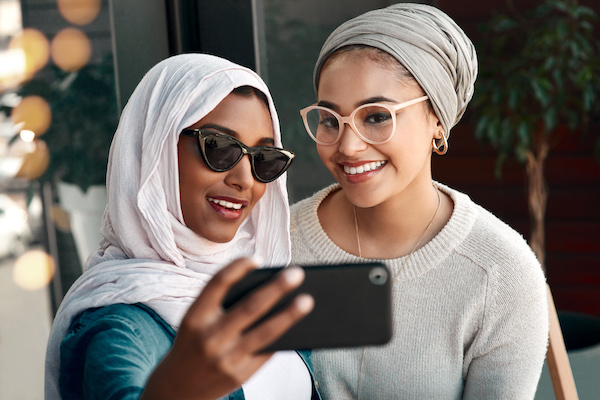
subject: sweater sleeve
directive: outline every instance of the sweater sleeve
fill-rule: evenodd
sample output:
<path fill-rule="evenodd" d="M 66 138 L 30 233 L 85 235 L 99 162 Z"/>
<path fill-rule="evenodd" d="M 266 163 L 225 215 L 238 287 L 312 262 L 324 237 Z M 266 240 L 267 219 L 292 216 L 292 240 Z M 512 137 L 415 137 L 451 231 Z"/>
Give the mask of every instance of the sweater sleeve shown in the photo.
<path fill-rule="evenodd" d="M 59 383 L 62 399 L 91 399 L 116 400 L 137 399 L 141 396 L 147 380 L 152 372 L 171 347 L 174 336 L 173 330 L 151 310 L 142 306 L 118 304 L 96 309 L 87 310 L 74 320 L 61 345 L 61 362 Z"/>
<path fill-rule="evenodd" d="M 539 264 L 527 247 L 522 253 L 517 253 L 507 262 L 500 262 L 489 270 L 485 310 L 474 346 L 467 353 L 465 358 L 471 360 L 467 368 L 463 399 L 533 399 L 540 376 L 547 347 L 548 329 L 548 308 L 545 279 Z"/>

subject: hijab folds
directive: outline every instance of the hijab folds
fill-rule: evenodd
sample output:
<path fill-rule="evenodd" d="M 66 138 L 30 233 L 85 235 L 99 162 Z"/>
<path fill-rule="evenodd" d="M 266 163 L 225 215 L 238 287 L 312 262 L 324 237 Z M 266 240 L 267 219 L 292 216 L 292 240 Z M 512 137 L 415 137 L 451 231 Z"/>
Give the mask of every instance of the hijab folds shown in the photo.
<path fill-rule="evenodd" d="M 157 64 L 143 77 L 124 109 L 110 149 L 107 174 L 107 203 L 101 229 L 103 239 L 98 250 L 87 259 L 84 273 L 72 286 L 61 304 L 53 324 L 46 356 L 46 399 L 60 399 L 58 388 L 60 344 L 72 318 L 87 309 L 118 303 L 142 303 L 153 309 L 176 330 L 186 310 L 213 275 L 232 260 L 247 256 L 254 257 L 267 266 L 286 265 L 290 259 L 289 209 L 285 175 L 267 185 L 265 193 L 240 227 L 233 240 L 227 243 L 215 243 L 198 236 L 185 225 L 180 205 L 177 148 L 180 132 L 206 116 L 237 86 L 251 86 L 257 88 L 267 96 L 272 120 L 275 146 L 282 147 L 277 115 L 268 89 L 260 77 L 251 70 L 214 56 L 199 54 L 185 54 L 168 58 Z"/>

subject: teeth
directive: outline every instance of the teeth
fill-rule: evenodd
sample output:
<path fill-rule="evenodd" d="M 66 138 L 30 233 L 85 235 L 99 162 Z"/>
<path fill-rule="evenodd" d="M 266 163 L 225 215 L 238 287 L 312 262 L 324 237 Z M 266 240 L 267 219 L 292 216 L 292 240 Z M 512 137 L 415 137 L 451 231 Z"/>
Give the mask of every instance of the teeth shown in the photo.
<path fill-rule="evenodd" d="M 231 209 L 238 210 L 242 208 L 242 204 L 229 202 L 227 201 L 210 198 L 208 198 L 208 200 L 214 203 L 223 207 Z"/>
<path fill-rule="evenodd" d="M 344 173 L 352 175 L 357 174 L 361 174 L 361 173 L 375 170 L 379 168 L 386 163 L 383 161 L 374 161 L 376 162 L 367 163 L 357 167 L 354 167 L 344 166 Z"/>

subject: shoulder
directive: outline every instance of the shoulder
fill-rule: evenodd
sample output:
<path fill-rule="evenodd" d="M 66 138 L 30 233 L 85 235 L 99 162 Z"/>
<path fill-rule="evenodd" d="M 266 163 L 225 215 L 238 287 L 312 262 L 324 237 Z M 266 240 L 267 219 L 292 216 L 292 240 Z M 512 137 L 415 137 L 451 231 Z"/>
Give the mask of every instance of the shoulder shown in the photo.
<path fill-rule="evenodd" d="M 61 357 L 66 358 L 72 355 L 77 355 L 86 349 L 90 342 L 94 340 L 111 341 L 117 339 L 122 342 L 135 341 L 151 343 L 153 345 L 160 345 L 161 341 L 169 346 L 175 334 L 171 327 L 162 320 L 152 309 L 140 304 L 114 304 L 104 307 L 88 309 L 73 319 L 61 344 Z"/>
<path fill-rule="evenodd" d="M 545 296 L 545 277 L 539 261 L 523 236 L 510 226 L 463 194 L 459 194 L 454 197 L 461 207 L 468 203 L 467 207 L 472 210 L 474 217 L 471 227 L 455 250 L 461 256 L 469 260 L 481 269 L 485 271 L 492 293 L 498 300 L 502 299 L 507 300 L 514 295 L 513 300 L 527 298 Z"/>
<path fill-rule="evenodd" d="M 517 263 L 531 266 L 540 269 L 540 264 L 523 236 L 509 225 L 481 206 L 472 201 L 468 195 L 438 184 L 440 188 L 451 197 L 454 203 L 453 215 L 444 230 L 451 234 L 455 238 L 459 236 L 459 240 L 455 243 L 455 251 L 471 259 L 477 264 L 484 266 L 488 265 L 509 264 Z M 452 240 L 451 236 L 445 239 Z"/>
<path fill-rule="evenodd" d="M 76 317 L 72 321 L 68 331 L 70 333 L 86 328 L 97 326 L 106 325 L 110 326 L 143 325 L 150 327 L 168 327 L 168 325 L 150 308 L 142 304 L 125 304 L 119 303 L 97 308 L 91 308 L 84 311 Z"/>
<path fill-rule="evenodd" d="M 477 217 L 471 231 L 460 247 L 460 250 L 470 255 L 475 259 L 480 259 L 487 264 L 508 266 L 513 265 L 532 268 L 536 270 L 541 270 L 541 267 L 534 253 L 523 236 L 513 228 L 487 210 L 478 205 L 474 205 L 477 211 Z"/>
<path fill-rule="evenodd" d="M 140 304 L 115 304 L 99 308 L 87 309 L 73 320 L 61 344 L 59 384 L 63 398 L 83 398 L 83 393 L 94 394 L 95 398 L 110 398 L 109 394 L 121 390 L 141 394 L 146 379 L 171 347 L 175 332 L 149 308 Z"/>

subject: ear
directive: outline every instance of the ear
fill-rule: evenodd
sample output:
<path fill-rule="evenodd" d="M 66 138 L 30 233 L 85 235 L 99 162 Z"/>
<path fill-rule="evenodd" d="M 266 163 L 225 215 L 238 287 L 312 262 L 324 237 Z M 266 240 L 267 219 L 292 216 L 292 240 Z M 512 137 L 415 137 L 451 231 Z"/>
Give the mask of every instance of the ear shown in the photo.
<path fill-rule="evenodd" d="M 436 118 L 437 119 L 434 136 L 435 139 L 442 139 L 444 136 L 444 131 L 440 121 Z"/>
<path fill-rule="evenodd" d="M 437 116 L 433 111 L 430 111 L 428 121 L 429 119 L 430 126 L 433 133 L 433 139 L 442 139 L 444 130 L 440 120 Z"/>

